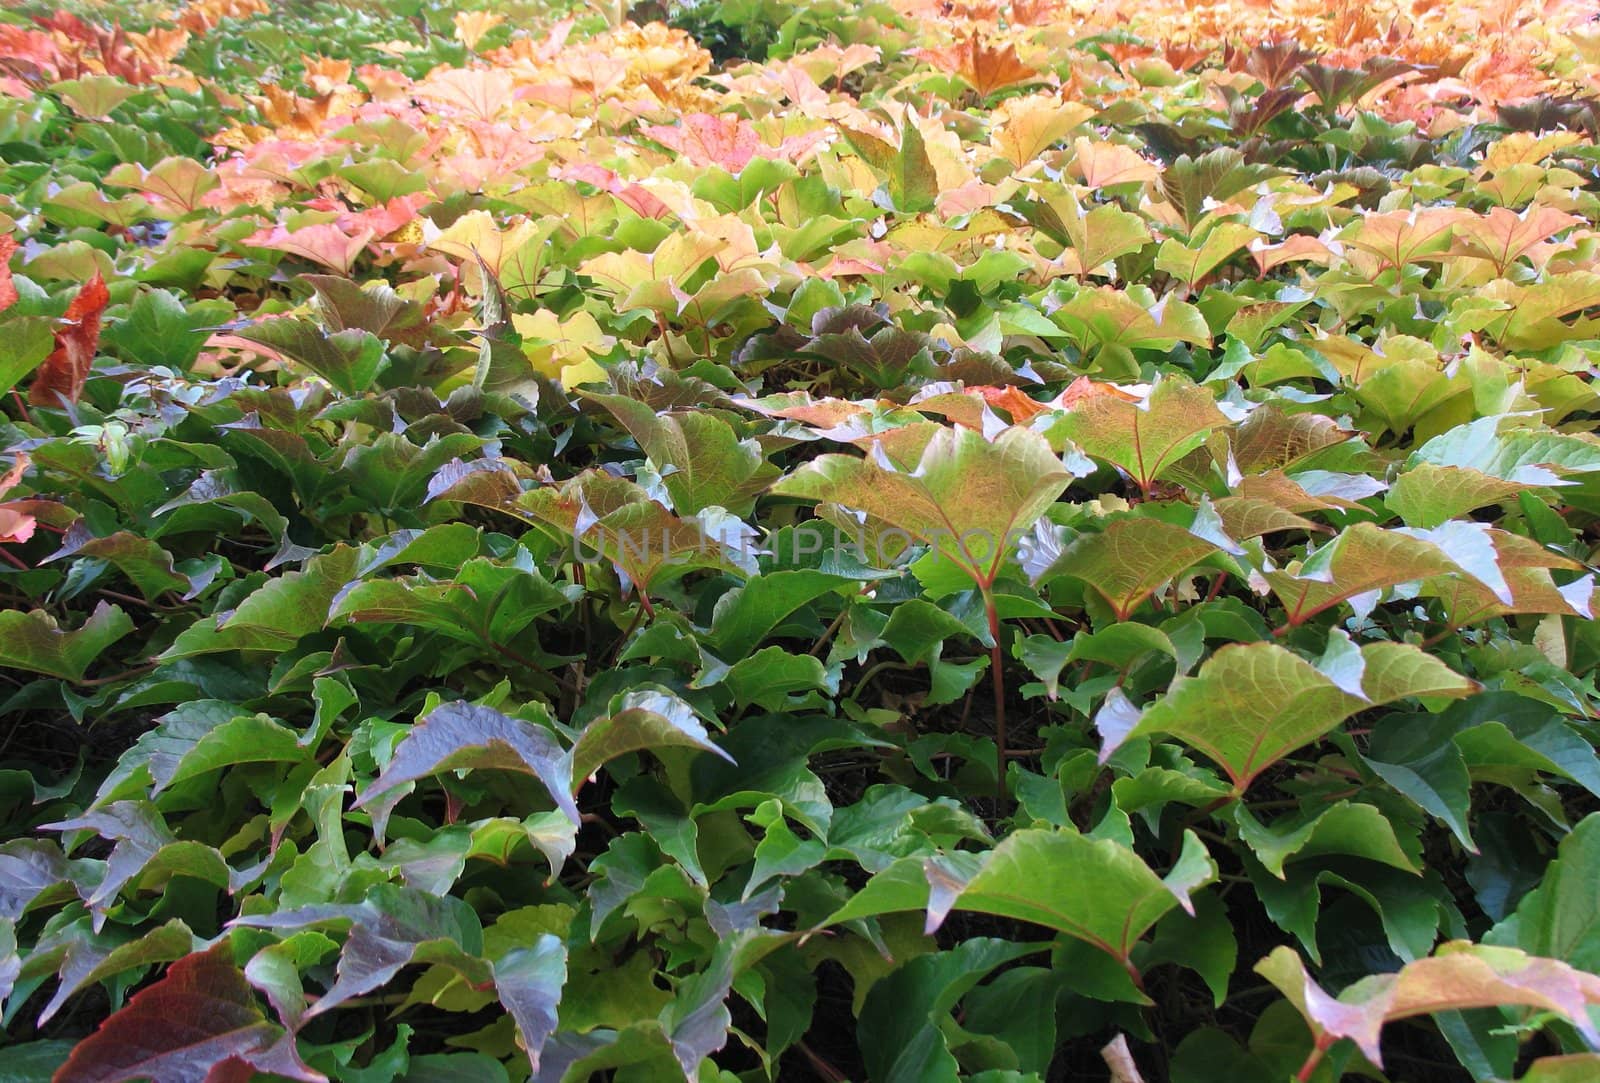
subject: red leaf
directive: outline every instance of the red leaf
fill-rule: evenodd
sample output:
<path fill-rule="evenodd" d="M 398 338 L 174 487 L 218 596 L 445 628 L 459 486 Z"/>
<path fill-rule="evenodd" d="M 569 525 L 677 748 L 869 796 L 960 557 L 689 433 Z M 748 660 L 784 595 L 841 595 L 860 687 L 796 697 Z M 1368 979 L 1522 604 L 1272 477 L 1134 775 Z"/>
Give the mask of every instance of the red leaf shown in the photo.
<path fill-rule="evenodd" d="M 8 234 L 0 237 L 0 313 L 18 301 L 19 296 L 13 282 L 9 262 L 17 246 L 12 236 Z"/>
<path fill-rule="evenodd" d="M 133 1079 L 183 1080 L 243 1078 L 237 1069 L 243 1064 L 298 1080 L 318 1081 L 324 1078 L 301 1064 L 291 1048 L 277 1040 L 283 1031 L 265 1019 L 225 940 L 206 951 L 192 954 L 174 963 L 163 978 L 135 995 L 123 1009 L 104 1021 L 93 1035 L 79 1043 L 53 1078 L 53 1083 L 111 1083 Z"/>
<path fill-rule="evenodd" d="M 48 33 L 13 25 L 0 26 L 0 69 L 12 73 L 27 82 L 51 82 L 61 78 L 66 61 L 58 46 Z"/>
<path fill-rule="evenodd" d="M 59 405 L 61 398 L 72 404 L 79 400 L 97 349 L 102 313 L 109 301 L 109 294 L 101 273 L 97 273 L 82 287 L 65 314 L 63 327 L 56 331 L 56 348 L 39 369 L 30 388 L 30 402 L 37 405 Z"/>

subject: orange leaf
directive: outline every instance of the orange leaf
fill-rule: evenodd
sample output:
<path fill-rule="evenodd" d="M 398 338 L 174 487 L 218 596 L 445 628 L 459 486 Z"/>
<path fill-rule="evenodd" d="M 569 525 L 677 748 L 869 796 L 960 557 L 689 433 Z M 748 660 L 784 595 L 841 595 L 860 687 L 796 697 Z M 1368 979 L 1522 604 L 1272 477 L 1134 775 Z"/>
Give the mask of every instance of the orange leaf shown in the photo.
<path fill-rule="evenodd" d="M 1248 249 L 1261 274 L 1265 274 L 1281 264 L 1300 261 L 1315 262 L 1325 266 L 1333 260 L 1334 254 L 1320 238 L 1304 234 L 1291 234 L 1281 243 L 1269 244 L 1259 239 L 1251 242 Z"/>
<path fill-rule="evenodd" d="M 695 113 L 684 116 L 681 124 L 676 126 L 654 125 L 642 129 L 654 141 L 682 155 L 695 165 L 712 165 L 737 175 L 756 156 L 794 161 L 818 143 L 825 135 L 820 132 L 785 139 L 781 145 L 775 147 L 764 142 L 757 130 L 747 121 L 736 116 Z"/>
<path fill-rule="evenodd" d="M 1032 417 L 1045 410 L 1045 406 L 1023 393 L 1015 384 L 1001 387 L 983 386 L 971 388 L 982 396 L 989 406 L 1004 410 L 1011 418 L 1014 424 L 1024 424 Z"/>
<path fill-rule="evenodd" d="M 1069 168 L 1074 173 L 1082 177 L 1084 183 L 1092 188 L 1097 189 L 1116 184 L 1154 180 L 1160 176 L 1160 167 L 1140 156 L 1133 148 L 1119 144 L 1080 137 L 1074 142 L 1074 158 Z"/>
<path fill-rule="evenodd" d="M 12 279 L 12 274 L 9 264 L 10 259 L 17 247 L 15 240 L 10 234 L 0 236 L 0 311 L 4 311 L 18 300 L 18 294 Z"/>
<path fill-rule="evenodd" d="M 746 120 L 726 115 L 691 114 L 683 119 L 683 126 L 651 125 L 644 131 L 652 140 L 681 154 L 696 165 L 713 165 L 735 174 L 750 163 L 762 141 Z"/>
<path fill-rule="evenodd" d="M 934 66 L 957 75 L 974 88 L 982 98 L 998 90 L 1038 80 L 1041 73 L 1020 61 L 1014 45 L 1008 43 L 995 47 L 987 46 L 975 32 L 966 39 L 948 48 L 916 50 L 915 54 Z"/>
<path fill-rule="evenodd" d="M 20 513 L 10 508 L 0 507 L 0 542 L 13 543 L 24 543 L 32 537 L 37 522 L 33 516 Z"/>
<path fill-rule="evenodd" d="M 34 516 L 0 504 L 0 542 L 22 543 L 28 541 L 34 533 L 36 522 Z M 28 455 L 19 453 L 13 465 L 0 480 L 0 497 L 18 484 L 29 463 Z"/>
<path fill-rule="evenodd" d="M 1078 376 L 1058 397 L 1046 405 L 1065 410 L 1072 410 L 1084 401 L 1100 397 L 1110 396 L 1129 402 L 1139 402 L 1138 397 L 1125 391 L 1113 384 L 1093 381 L 1086 376 Z"/>
<path fill-rule="evenodd" d="M 30 388 L 30 402 L 37 405 L 58 405 L 61 399 L 73 404 L 79 400 L 96 352 L 103 310 L 109 302 L 109 293 L 101 273 L 97 272 L 84 285 L 69 306 L 64 318 L 64 326 L 55 332 L 56 348 L 41 366 Z"/>
<path fill-rule="evenodd" d="M 29 457 L 24 453 L 18 453 L 12 466 L 0 479 L 0 497 L 19 483 L 30 462 Z"/>
<path fill-rule="evenodd" d="M 505 20 L 503 15 L 486 11 L 457 12 L 453 18 L 455 36 L 468 50 L 475 50 L 478 44 L 487 33 Z"/>
<path fill-rule="evenodd" d="M 13 25 L 0 26 L 0 62 L 27 80 L 41 82 L 53 82 L 61 78 L 68 63 L 55 41 L 46 33 Z"/>
<path fill-rule="evenodd" d="M 1349 245 L 1377 256 L 1389 267 L 1399 268 L 1424 260 L 1443 261 L 1449 244 L 1451 229 L 1472 216 L 1470 211 L 1457 207 L 1441 207 L 1390 211 L 1384 214 L 1364 215 L 1353 224 L 1346 239 Z"/>
<path fill-rule="evenodd" d="M 1465 219 L 1457 224 L 1455 236 L 1473 255 L 1481 255 L 1495 265 L 1497 272 L 1502 275 L 1513 262 L 1543 241 L 1583 220 L 1553 207 L 1531 205 L 1520 214 L 1505 207 L 1494 207 L 1483 217 Z"/>

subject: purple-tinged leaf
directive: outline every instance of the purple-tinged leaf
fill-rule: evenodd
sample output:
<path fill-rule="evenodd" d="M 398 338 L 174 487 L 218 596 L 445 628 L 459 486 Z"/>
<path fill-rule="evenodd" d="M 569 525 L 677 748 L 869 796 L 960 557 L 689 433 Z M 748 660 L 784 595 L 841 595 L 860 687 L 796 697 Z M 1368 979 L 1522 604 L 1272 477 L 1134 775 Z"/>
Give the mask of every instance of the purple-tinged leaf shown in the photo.
<path fill-rule="evenodd" d="M 376 835 L 381 839 L 390 812 L 404 794 L 400 787 L 421 778 L 447 770 L 476 769 L 501 769 L 530 774 L 539 779 L 558 807 L 576 824 L 580 818 L 572 797 L 572 760 L 546 729 L 487 708 L 460 701 L 439 706 L 413 728 L 397 747 L 392 760 L 355 804 L 370 810 Z"/>

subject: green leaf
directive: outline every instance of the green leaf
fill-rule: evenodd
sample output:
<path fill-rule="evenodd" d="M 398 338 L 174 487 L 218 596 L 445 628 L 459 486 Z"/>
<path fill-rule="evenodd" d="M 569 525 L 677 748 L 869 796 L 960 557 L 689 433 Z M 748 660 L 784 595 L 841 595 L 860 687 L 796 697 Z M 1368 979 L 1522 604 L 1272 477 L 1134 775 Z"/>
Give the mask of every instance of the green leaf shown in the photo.
<path fill-rule="evenodd" d="M 1600 895 L 1600 814 L 1590 814 L 1561 841 L 1555 860 L 1547 866 L 1541 883 L 1522 898 L 1513 914 L 1497 925 L 1485 939 L 1487 943 L 1519 947 L 1530 953 L 1562 960 L 1590 973 L 1600 969 L 1600 917 L 1594 902 Z"/>
<path fill-rule="evenodd" d="M 174 920 L 109 949 L 86 940 L 69 943 L 60 967 L 60 984 L 55 994 L 40 1012 L 39 1021 L 42 1025 L 55 1016 L 71 997 L 91 986 L 129 972 L 182 959 L 196 949 L 197 941 L 190 928 L 180 920 Z"/>
<path fill-rule="evenodd" d="M 1379 862 L 1409 872 L 1420 872 L 1418 865 L 1419 855 L 1408 851 L 1397 838 L 1394 826 L 1381 810 L 1371 805 L 1340 801 L 1330 807 L 1307 814 L 1284 817 L 1264 826 L 1240 803 L 1232 810 L 1242 838 L 1265 869 L 1283 879 L 1285 862 L 1332 854 L 1355 856 Z"/>
<path fill-rule="evenodd" d="M 1080 270 L 1086 274 L 1096 273 L 1108 263 L 1123 255 L 1138 251 L 1152 239 L 1145 220 L 1113 204 L 1102 204 L 1085 211 L 1075 195 L 1067 190 L 1056 196 L 1045 189 L 1044 202 L 1024 204 L 1022 211 L 1037 227 L 1059 243 L 1066 245 L 1076 254 Z"/>
<path fill-rule="evenodd" d="M 227 301 L 202 301 L 187 307 L 177 296 L 163 288 L 143 291 L 132 304 L 123 319 L 108 325 L 101 338 L 127 361 L 143 365 L 164 367 L 180 373 L 188 371 L 206 344 L 209 329 L 228 322 L 236 312 Z"/>
<path fill-rule="evenodd" d="M 224 768 L 247 763 L 297 763 L 306 760 L 311 752 L 300 743 L 300 735 L 264 714 L 247 714 L 229 703 L 215 700 L 198 700 L 183 704 L 161 718 L 159 726 L 142 736 L 122 757 L 99 791 L 99 803 L 142 794 L 146 784 L 152 797 L 175 784 Z"/>
<path fill-rule="evenodd" d="M 120 531 L 101 538 L 94 538 L 75 528 L 64 538 L 62 548 L 46 559 L 50 561 L 72 557 L 83 557 L 103 560 L 113 565 L 136 586 L 147 600 L 154 601 L 167 591 L 184 596 L 196 588 L 193 580 L 175 570 L 172 555 L 155 542 L 129 531 Z"/>
<path fill-rule="evenodd" d="M 775 645 L 763 649 L 735 663 L 720 683 L 729 690 L 738 706 L 755 704 L 770 710 L 781 710 L 793 693 L 817 690 L 838 690 L 837 676 L 831 680 L 827 669 L 819 659 L 808 654 L 797 654 Z"/>
<path fill-rule="evenodd" d="M 845 127 L 842 133 L 847 142 L 877 171 L 887 175 L 887 189 L 895 209 L 903 213 L 914 213 L 932 210 L 939 191 L 938 180 L 914 112 L 907 115 L 899 128 L 899 146 L 886 142 L 875 135 Z"/>
<path fill-rule="evenodd" d="M 484 557 L 467 561 L 452 581 L 440 583 L 423 576 L 370 580 L 353 584 L 335 596 L 326 614 L 330 626 L 338 622 L 398 624 L 437 631 L 454 639 L 490 649 L 511 639 L 541 615 L 570 607 L 579 590 L 552 584 L 529 565 L 509 567 Z"/>
<path fill-rule="evenodd" d="M 630 752 L 670 747 L 692 748 L 713 753 L 733 764 L 733 758 L 710 740 L 704 726 L 689 705 L 675 695 L 662 690 L 637 689 L 618 697 L 611 703 L 611 713 L 590 723 L 580 735 L 572 750 L 571 774 L 574 782 L 580 785 L 608 761 Z"/>
<path fill-rule="evenodd" d="M 297 645 L 302 637 L 323 629 L 331 603 L 354 574 L 358 553 L 354 548 L 339 546 L 330 553 L 310 559 L 301 572 L 291 572 L 271 579 L 240 602 L 236 609 L 216 616 L 202 618 L 178 635 L 171 646 L 157 658 L 163 662 L 223 651 L 285 651 Z"/>
<path fill-rule="evenodd" d="M 1412 454 L 1406 465 L 1412 470 L 1422 464 L 1469 469 L 1503 480 L 1515 482 L 1527 479 L 1546 484 L 1551 473 L 1561 475 L 1600 471 L 1600 445 L 1575 435 L 1539 428 L 1517 427 L 1505 418 L 1496 416 L 1483 418 L 1453 428 L 1431 439 Z M 1529 467 L 1545 469 L 1531 475 L 1527 472 Z"/>
<path fill-rule="evenodd" d="M 1519 1083 L 1583 1083 L 1594 1078 L 1600 1070 L 1600 1054 L 1590 1053 L 1582 1053 L 1562 1056 L 1543 1057 L 1534 1061 L 1520 1078 Z"/>
<path fill-rule="evenodd" d="M 0 1083 L 36 1083 L 49 1078 L 66 1062 L 76 1042 L 68 1040 L 51 1039 L 29 1042 L 8 1046 L 4 1063 L 0 1068 Z"/>
<path fill-rule="evenodd" d="M 1485 506 L 1503 502 L 1523 492 L 1537 489 L 1539 484 L 1497 478 L 1471 468 L 1444 466 L 1424 462 L 1406 471 L 1394 482 L 1385 498 L 1386 505 L 1410 527 L 1428 528 L 1437 527 Z M 1538 467 L 1523 469 L 1523 476 L 1537 478 Z M 1544 484 L 1559 483 L 1553 475 Z"/>
<path fill-rule="evenodd" d="M 318 964 L 328 955 L 337 951 L 339 944 L 320 932 L 308 930 L 290 936 L 257 952 L 244 967 L 244 975 L 251 985 L 265 994 L 282 1022 L 292 1030 L 297 1030 L 303 1021 L 308 1005 L 300 976 L 301 972 Z"/>
<path fill-rule="evenodd" d="M 1375 723 L 1363 756 L 1364 762 L 1384 781 L 1427 812 L 1445 822 L 1468 849 L 1477 852 L 1469 827 L 1470 777 L 1464 757 L 1451 738 L 1456 727 L 1444 716 L 1392 715 Z"/>
<path fill-rule="evenodd" d="M 943 1026 L 949 1015 L 963 997 L 997 967 L 1041 949 L 1037 946 L 986 938 L 967 939 L 952 950 L 913 958 L 871 987 L 860 1013 L 862 1055 L 868 1078 L 878 1083 L 957 1083 L 962 1078 Z"/>
<path fill-rule="evenodd" d="M 478 769 L 509 770 L 536 776 L 555 804 L 576 825 L 580 818 L 572 797 L 572 761 L 546 729 L 488 708 L 459 701 L 438 706 L 417 723 L 395 748 L 393 757 L 379 775 L 362 793 L 355 805 L 370 808 L 375 833 L 382 839 L 389 813 L 415 780 L 447 770 Z"/>
<path fill-rule="evenodd" d="M 536 1074 L 539 1070 L 543 1046 L 557 1027 L 557 1010 L 567 978 L 567 946 L 556 936 L 543 932 L 528 946 L 515 948 L 495 960 L 492 965 L 494 984 L 501 1002 L 515 1021 L 522 1045 Z"/>
<path fill-rule="evenodd" d="M 1426 539 L 1401 532 L 1386 531 L 1370 523 L 1358 523 L 1342 531 L 1297 568 L 1268 571 L 1264 577 L 1284 606 L 1288 625 L 1297 625 L 1344 601 L 1364 598 L 1360 612 L 1365 612 L 1377 599 L 1376 592 L 1398 584 L 1460 572 L 1460 567 L 1437 545 Z"/>
<path fill-rule="evenodd" d="M 353 328 L 329 333 L 310 320 L 297 317 L 282 317 L 252 324 L 233 332 L 238 337 L 265 348 L 273 354 L 306 367 L 346 395 L 358 395 L 370 389 L 387 362 L 383 341 L 368 331 Z"/>
<path fill-rule="evenodd" d="M 415 962 L 442 964 L 455 968 L 474 984 L 485 985 L 494 981 L 493 965 L 478 957 L 482 950 L 482 930 L 474 911 L 460 899 L 384 884 L 374 887 L 360 903 L 318 905 L 242 917 L 233 924 L 266 929 L 295 929 L 331 923 L 349 923 L 349 934 L 341 950 L 335 983 L 304 1013 L 307 1020 L 327 1012 L 346 1001 L 384 987 L 405 965 Z"/>
<path fill-rule="evenodd" d="M 432 437 L 421 447 L 398 433 L 380 433 L 369 442 L 352 446 L 339 464 L 339 469 L 354 495 L 370 502 L 373 507 L 386 511 L 411 510 L 422 502 L 430 480 L 448 463 L 478 450 L 484 442 L 472 434 L 458 432 Z"/>
<path fill-rule="evenodd" d="M 44 316 L 27 316 L 8 320 L 0 325 L 0 394 L 7 394 L 24 378 L 40 365 L 51 354 L 55 344 L 53 321 Z"/>
<path fill-rule="evenodd" d="M 706 646 L 717 658 L 737 659 L 754 653 L 759 643 L 788 617 L 808 603 L 848 582 L 842 577 L 822 571 L 806 569 L 793 569 L 770 572 L 750 578 L 744 585 L 731 590 L 716 599 Z"/>
<path fill-rule="evenodd" d="M 581 559 L 586 548 L 598 551 L 630 583 L 647 595 L 653 585 L 697 568 L 712 567 L 731 571 L 740 570 L 742 535 L 724 544 L 713 523 L 676 516 L 654 501 L 636 484 L 600 472 L 588 471 L 563 484 L 526 491 L 516 500 L 516 513 L 552 531 L 559 543 Z"/>
<path fill-rule="evenodd" d="M 1200 311 L 1191 304 L 1165 296 L 1159 303 L 1147 287 L 1134 285 L 1125 291 L 1109 286 L 1081 289 L 1051 313 L 1051 319 L 1072 335 L 1103 369 L 1124 376 L 1138 373 L 1131 352 L 1135 349 L 1169 350 L 1181 342 L 1209 346 L 1211 334 Z"/>
<path fill-rule="evenodd" d="M 1192 239 L 1187 243 L 1171 238 L 1161 244 L 1154 267 L 1191 286 L 1208 275 L 1227 259 L 1261 235 L 1258 231 L 1242 223 L 1216 220 L 1214 225 L 1207 229 L 1197 243 Z"/>
<path fill-rule="evenodd" d="M 756 495 L 776 476 L 776 470 L 766 463 L 761 447 L 754 439 L 740 440 L 728 424 L 710 413 L 692 411 L 659 413 L 643 402 L 622 396 L 587 393 L 583 396 L 604 405 L 632 435 L 661 472 L 663 484 L 672 498 L 673 508 L 681 515 L 693 515 L 709 507 L 721 507 L 738 516 L 749 513 Z"/>
<path fill-rule="evenodd" d="M 1134 610 L 1164 584 L 1194 564 L 1217 552 L 1217 546 L 1184 528 L 1155 519 L 1125 517 L 1108 521 L 1104 530 L 1076 537 L 1040 578 L 1041 583 L 1062 575 L 1080 579 L 1103 597 L 1120 620 L 1127 621 Z"/>
<path fill-rule="evenodd" d="M 1040 924 L 1095 946 L 1128 966 L 1132 947 L 1164 914 L 1178 906 L 1191 910 L 1190 892 L 1216 878 L 1216 867 L 1196 837 L 1186 833 L 1181 857 L 1165 878 L 1158 877 L 1129 847 L 1108 839 L 1093 839 L 1070 830 L 1029 829 L 1013 832 L 971 869 L 959 863 L 904 858 L 877 874 L 853 899 L 824 922 L 828 925 L 873 914 L 926 909 L 929 932 L 939 927 L 950 910 L 974 911 Z"/>

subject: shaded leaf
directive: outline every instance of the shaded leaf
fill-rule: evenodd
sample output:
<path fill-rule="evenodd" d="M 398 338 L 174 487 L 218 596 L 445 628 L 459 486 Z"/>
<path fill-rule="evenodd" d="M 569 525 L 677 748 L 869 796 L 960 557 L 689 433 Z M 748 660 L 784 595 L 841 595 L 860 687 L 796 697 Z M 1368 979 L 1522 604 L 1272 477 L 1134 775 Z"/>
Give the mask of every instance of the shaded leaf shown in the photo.
<path fill-rule="evenodd" d="M 55 618 L 40 609 L 27 612 L 13 609 L 0 612 L 0 665 L 77 681 L 82 680 L 89 667 L 112 645 L 134 630 L 133 622 L 121 608 L 101 601 L 80 628 L 68 631 L 60 628 Z"/>
<path fill-rule="evenodd" d="M 1128 517 L 1110 521 L 1103 531 L 1081 535 L 1068 545 L 1042 577 L 1043 582 L 1061 574 L 1080 579 L 1107 600 L 1120 621 L 1125 619 L 1159 587 L 1195 563 L 1218 551 L 1217 546 L 1184 528 L 1158 520 Z"/>
<path fill-rule="evenodd" d="M 611 713 L 590 723 L 580 735 L 572 750 L 571 778 L 578 784 L 592 776 L 605 762 L 630 752 L 668 747 L 686 747 L 711 752 L 733 763 L 732 757 L 710 741 L 704 726 L 687 703 L 666 691 L 639 689 L 625 694 L 613 702 Z"/>
<path fill-rule="evenodd" d="M 580 818 L 572 797 L 572 761 L 546 729 L 487 708 L 459 701 L 438 706 L 412 728 L 395 749 L 393 758 L 357 801 L 357 806 L 370 809 L 375 831 L 381 839 L 388 814 L 406 791 L 395 793 L 412 781 L 447 770 L 476 769 L 510 770 L 537 777 L 558 807 L 576 824 Z"/>

